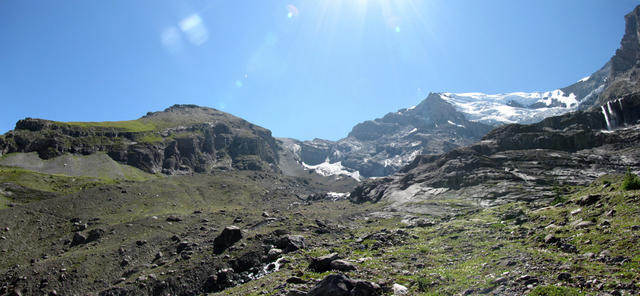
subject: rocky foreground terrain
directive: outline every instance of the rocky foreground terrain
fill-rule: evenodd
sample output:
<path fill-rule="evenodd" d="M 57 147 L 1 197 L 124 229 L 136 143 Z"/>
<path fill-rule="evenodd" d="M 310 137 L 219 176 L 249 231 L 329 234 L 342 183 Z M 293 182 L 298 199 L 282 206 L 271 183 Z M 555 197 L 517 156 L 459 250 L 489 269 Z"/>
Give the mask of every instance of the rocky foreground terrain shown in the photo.
<path fill-rule="evenodd" d="M 640 6 L 626 17 L 627 26 L 621 49 L 602 70 L 564 91 L 579 94 L 582 103 L 574 107 L 543 97 L 556 108 L 576 108 L 571 112 L 530 124 L 509 124 L 494 128 L 473 120 L 442 97 L 461 99 L 464 95 L 434 94 L 418 105 L 357 126 L 347 138 L 337 142 L 318 140 L 311 142 L 273 138 L 269 130 L 215 109 L 181 104 L 128 122 L 58 122 L 29 118 L 18 122 L 15 129 L 0 137 L 0 295 L 512 295 L 640 295 L 640 96 L 637 87 Z M 382 175 L 358 183 L 355 179 Z M 525 108 L 548 108 L 532 104 Z"/>

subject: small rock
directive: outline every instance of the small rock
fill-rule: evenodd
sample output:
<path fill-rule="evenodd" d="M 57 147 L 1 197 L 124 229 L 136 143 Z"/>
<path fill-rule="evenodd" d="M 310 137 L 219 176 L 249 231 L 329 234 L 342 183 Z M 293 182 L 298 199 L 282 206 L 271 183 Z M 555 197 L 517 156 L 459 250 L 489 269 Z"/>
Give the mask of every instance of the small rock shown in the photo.
<path fill-rule="evenodd" d="M 572 215 L 576 215 L 582 212 L 582 208 L 578 208 L 578 209 L 572 211 L 571 210 L 570 215 L 574 216 Z"/>
<path fill-rule="evenodd" d="M 173 215 L 168 217 L 167 216 L 166 221 L 171 222 L 181 222 L 183 219 L 179 217 L 175 216 L 174 217 Z"/>
<path fill-rule="evenodd" d="M 590 221 L 582 221 L 575 225 L 575 226 L 577 229 L 586 228 L 590 227 L 594 225 L 594 223 Z"/>
<path fill-rule="evenodd" d="M 393 290 L 394 295 L 404 295 L 408 294 L 408 288 L 402 285 L 395 283 L 394 283 L 392 287 L 392 292 Z"/>
<path fill-rule="evenodd" d="M 142 246 L 148 243 L 147 242 L 146 240 L 137 240 L 136 243 L 137 246 Z"/>
<path fill-rule="evenodd" d="M 545 236 L 544 241 L 545 244 L 553 244 L 557 242 L 558 242 L 559 239 L 552 234 L 547 234 L 549 235 Z"/>
<path fill-rule="evenodd" d="M 499 285 L 506 282 L 508 279 L 505 277 L 501 277 L 499 278 L 498 278 L 492 281 L 493 284 L 495 285 Z"/>
<path fill-rule="evenodd" d="M 264 218 L 269 217 L 270 217 L 270 216 L 266 211 L 262 213 L 262 217 L 266 217 Z"/>
<path fill-rule="evenodd" d="M 86 241 L 87 243 L 90 242 L 95 241 L 103 237 L 105 233 L 106 232 L 102 229 L 98 228 L 94 229 L 91 229 L 93 230 L 89 231 Z"/>
<path fill-rule="evenodd" d="M 236 217 L 233 221 L 233 223 L 241 223 L 243 220 L 243 218 L 241 217 Z"/>
<path fill-rule="evenodd" d="M 71 247 L 85 243 L 87 239 L 86 236 L 85 236 L 79 232 L 75 232 L 70 245 Z"/>
<path fill-rule="evenodd" d="M 510 210 L 506 212 L 502 215 L 502 220 L 511 220 L 519 217 L 525 215 L 524 211 L 521 209 L 513 209 L 515 210 Z"/>
<path fill-rule="evenodd" d="M 289 278 L 285 281 L 288 283 L 297 284 L 302 284 L 306 283 L 306 281 L 299 277 L 294 276 Z"/>
<path fill-rule="evenodd" d="M 343 260 L 333 260 L 330 265 L 332 269 L 345 272 L 350 271 L 356 270 L 356 266 L 351 263 L 347 261 Z"/>
<path fill-rule="evenodd" d="M 287 292 L 286 296 L 306 296 L 307 294 L 308 293 L 298 290 L 293 289 L 288 291 Z"/>
<path fill-rule="evenodd" d="M 120 267 L 121 266 L 123 267 L 128 265 L 130 264 L 130 260 L 128 258 L 124 258 L 120 263 Z"/>
<path fill-rule="evenodd" d="M 267 257 L 269 261 L 271 261 L 275 260 L 281 256 L 283 252 L 281 249 L 275 248 L 271 248 L 267 253 Z"/>
<path fill-rule="evenodd" d="M 179 243 L 177 247 L 177 253 L 180 253 L 186 250 L 191 250 L 191 247 L 189 242 L 187 241 L 183 241 Z"/>
<path fill-rule="evenodd" d="M 566 272 L 561 272 L 563 273 L 558 274 L 558 280 L 563 281 L 570 281 L 572 276 L 570 273 Z"/>
<path fill-rule="evenodd" d="M 601 197 L 601 195 L 594 194 L 590 194 L 588 195 L 583 197 L 579 200 L 578 200 L 577 204 L 581 206 L 585 206 L 592 205 L 599 201 Z"/>

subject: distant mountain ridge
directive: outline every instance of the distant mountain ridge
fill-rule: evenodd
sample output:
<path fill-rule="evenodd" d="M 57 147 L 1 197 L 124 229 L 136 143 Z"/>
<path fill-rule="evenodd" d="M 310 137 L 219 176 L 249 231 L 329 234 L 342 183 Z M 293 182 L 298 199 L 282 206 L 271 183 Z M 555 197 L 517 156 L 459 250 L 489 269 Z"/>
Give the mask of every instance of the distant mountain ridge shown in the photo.
<path fill-rule="evenodd" d="M 295 141 L 296 149 L 289 151 L 289 155 L 293 155 L 299 166 L 325 174 L 341 174 L 359 178 L 376 177 L 391 175 L 412 161 L 418 154 L 441 154 L 457 148 L 469 145 L 479 140 L 493 128 L 504 124 L 517 123 L 527 124 L 538 122 L 546 118 L 592 107 L 604 91 L 611 73 L 611 62 L 607 62 L 601 69 L 569 86 L 551 91 L 527 93 L 521 92 L 491 95 L 480 93 L 432 93 L 418 105 L 388 113 L 384 117 L 356 124 L 346 138 L 336 141 L 317 139 L 310 141 Z M 294 147 L 290 145 L 282 149 Z"/>

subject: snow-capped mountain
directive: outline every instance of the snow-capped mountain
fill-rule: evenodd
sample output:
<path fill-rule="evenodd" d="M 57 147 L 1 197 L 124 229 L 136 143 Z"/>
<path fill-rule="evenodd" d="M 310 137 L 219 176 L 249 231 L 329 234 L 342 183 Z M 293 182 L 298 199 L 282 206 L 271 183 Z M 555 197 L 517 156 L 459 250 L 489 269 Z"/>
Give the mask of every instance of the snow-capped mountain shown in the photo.
<path fill-rule="evenodd" d="M 591 107 L 597 97 L 604 91 L 611 68 L 608 62 L 604 67 L 594 74 L 584 78 L 569 87 L 545 92 L 518 92 L 503 94 L 463 93 L 439 93 L 441 98 L 452 105 L 458 111 L 464 114 L 467 120 L 488 124 L 494 126 L 513 123 L 529 124 L 538 122 L 545 118 Z"/>
<path fill-rule="evenodd" d="M 598 71 L 565 88 L 542 92 L 516 92 L 504 94 L 464 93 L 432 93 L 417 105 L 386 114 L 383 118 L 363 122 L 356 125 L 346 138 L 336 141 L 316 139 L 312 141 L 299 141 L 291 139 L 280 139 L 281 146 L 293 159 L 287 161 L 289 169 L 293 163 L 300 168 L 323 175 L 342 175 L 356 179 L 391 175 L 410 162 L 419 154 L 440 154 L 478 141 L 493 128 L 501 125 L 514 123 L 527 124 L 539 122 L 545 118 L 573 111 L 586 109 L 594 105 L 607 85 L 611 70 L 610 61 Z"/>

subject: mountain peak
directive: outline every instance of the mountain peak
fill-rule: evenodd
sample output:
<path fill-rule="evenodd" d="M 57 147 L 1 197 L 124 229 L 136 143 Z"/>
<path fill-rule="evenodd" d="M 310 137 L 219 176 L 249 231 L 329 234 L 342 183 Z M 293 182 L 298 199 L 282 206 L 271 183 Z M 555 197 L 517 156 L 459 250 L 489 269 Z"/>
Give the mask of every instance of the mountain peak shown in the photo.
<path fill-rule="evenodd" d="M 640 66 L 637 61 L 640 61 L 640 5 L 624 17 L 626 23 L 624 36 L 621 41 L 621 45 L 614 56 L 611 59 L 611 72 L 608 79 L 608 86 L 598 100 L 597 105 L 602 105 L 610 100 L 618 98 L 626 94 L 640 92 L 640 86 L 638 82 L 640 79 Z"/>

